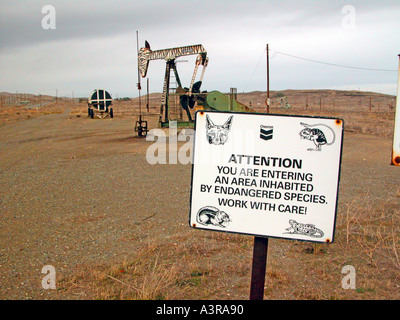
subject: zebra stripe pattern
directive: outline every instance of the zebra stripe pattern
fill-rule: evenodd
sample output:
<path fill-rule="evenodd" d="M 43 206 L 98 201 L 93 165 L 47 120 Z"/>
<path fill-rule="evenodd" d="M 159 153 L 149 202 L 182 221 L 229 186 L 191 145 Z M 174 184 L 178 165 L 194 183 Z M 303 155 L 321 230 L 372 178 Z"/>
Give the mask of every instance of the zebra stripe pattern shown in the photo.
<path fill-rule="evenodd" d="M 202 45 L 198 44 L 199 45 L 193 45 L 173 48 L 167 49 L 157 50 L 153 51 L 148 48 L 143 47 L 139 50 L 138 59 L 138 66 L 141 76 L 144 77 L 146 76 L 149 62 L 151 60 L 165 59 L 167 61 L 175 59 L 181 56 L 197 54 L 202 54 L 206 55 L 207 53 Z"/>

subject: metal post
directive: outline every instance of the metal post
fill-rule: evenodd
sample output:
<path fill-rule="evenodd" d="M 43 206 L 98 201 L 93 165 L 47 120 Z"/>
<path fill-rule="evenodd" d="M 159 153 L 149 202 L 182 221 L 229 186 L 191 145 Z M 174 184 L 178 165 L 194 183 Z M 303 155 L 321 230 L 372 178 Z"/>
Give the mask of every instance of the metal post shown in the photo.
<path fill-rule="evenodd" d="M 372 99 L 373 98 L 369 97 L 369 112 L 373 111 L 372 110 Z"/>
<path fill-rule="evenodd" d="M 250 300 L 263 300 L 264 292 L 265 279 L 266 269 L 267 256 L 268 246 L 268 238 L 259 237 L 255 237 L 254 240 L 253 259 L 252 268 L 251 283 L 250 296 Z"/>
<path fill-rule="evenodd" d="M 233 105 L 235 100 L 236 102 L 237 98 L 237 88 L 230 88 L 230 96 L 229 94 L 230 100 L 229 111 L 233 111 Z"/>
<path fill-rule="evenodd" d="M 146 102 L 147 112 L 149 112 L 149 78 L 147 78 L 147 95 Z"/>
<path fill-rule="evenodd" d="M 271 112 L 270 111 L 270 101 L 269 84 L 269 47 L 268 43 L 266 47 L 267 55 L 267 98 L 266 102 L 267 106 L 267 113 Z"/>
<path fill-rule="evenodd" d="M 165 97 L 164 106 L 164 121 L 167 123 L 169 123 L 169 114 L 170 116 L 169 107 L 169 97 L 170 77 L 170 73 L 171 65 L 175 64 L 173 60 L 166 62 L 166 69 L 164 81 L 165 81 L 164 86 Z"/>

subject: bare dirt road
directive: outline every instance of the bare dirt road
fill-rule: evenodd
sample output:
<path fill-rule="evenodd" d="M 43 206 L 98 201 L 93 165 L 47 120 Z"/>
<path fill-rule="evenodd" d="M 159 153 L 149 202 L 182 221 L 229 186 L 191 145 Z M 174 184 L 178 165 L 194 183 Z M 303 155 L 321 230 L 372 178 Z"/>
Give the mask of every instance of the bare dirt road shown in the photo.
<path fill-rule="evenodd" d="M 20 122 L 1 128 L 1 229 L 0 238 L 1 298 L 14 298 L 37 297 L 40 287 L 41 270 L 44 265 L 51 264 L 61 272 L 77 264 L 107 261 L 113 258 L 132 254 L 143 240 L 155 233 L 162 237 L 161 226 L 158 232 L 141 228 L 141 221 L 155 214 L 162 224 L 173 224 L 164 205 L 175 212 L 185 200 L 178 198 L 182 192 L 180 181 L 175 178 L 181 172 L 176 172 L 174 176 L 167 175 L 147 164 L 144 154 L 146 144 L 134 138 L 132 120 L 94 120 L 61 114 L 47 116 Z M 188 169 L 181 178 L 187 186 Z"/>
<path fill-rule="evenodd" d="M 126 264 L 119 278 L 120 283 L 113 281 L 117 276 L 108 274 L 112 289 L 102 289 L 101 279 L 80 273 L 78 278 L 75 271 L 100 266 L 122 265 L 142 251 L 141 260 L 152 259 L 151 252 L 157 251 L 169 261 L 166 267 L 177 268 L 181 278 L 170 285 L 174 290 L 162 293 L 161 298 L 224 299 L 247 299 L 251 261 L 252 245 L 251 236 L 239 241 L 237 237 L 225 237 L 189 228 L 188 223 L 191 166 L 179 164 L 163 165 L 150 165 L 146 160 L 146 150 L 152 143 L 135 137 L 133 119 L 116 115 L 114 119 L 91 119 L 84 115 L 64 113 L 47 115 L 0 126 L 0 299 L 69 299 L 132 298 L 136 296 L 122 296 L 121 290 L 130 288 L 124 284 L 133 283 L 135 276 L 144 278 Z M 400 266 L 396 256 L 400 251 L 398 218 L 400 197 L 399 186 L 400 168 L 389 165 L 392 139 L 368 134 L 345 132 L 344 141 L 336 242 L 326 247 L 309 246 L 308 244 L 278 240 L 271 241 L 266 298 L 277 299 L 325 298 L 400 299 Z M 58 279 L 64 279 L 64 290 L 43 290 L 41 283 L 44 276 L 41 272 L 44 265 L 54 265 Z M 342 265 L 354 264 L 359 273 L 357 290 L 342 290 L 340 283 Z M 119 285 L 123 288 L 113 295 L 103 295 Z M 182 276 L 185 263 L 191 270 L 188 274 Z M 141 251 L 151 246 L 154 250 Z M 365 215 L 371 215 L 371 224 Z"/>

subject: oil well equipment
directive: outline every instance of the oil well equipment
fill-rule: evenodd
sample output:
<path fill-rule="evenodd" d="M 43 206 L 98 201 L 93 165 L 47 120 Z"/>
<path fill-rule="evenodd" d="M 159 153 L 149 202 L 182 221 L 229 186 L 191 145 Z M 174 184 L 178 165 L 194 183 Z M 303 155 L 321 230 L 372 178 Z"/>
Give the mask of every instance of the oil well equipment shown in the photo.
<path fill-rule="evenodd" d="M 104 118 L 108 116 L 113 119 L 113 112 L 112 103 L 113 101 L 111 96 L 106 90 L 102 89 L 95 89 L 89 97 L 88 100 L 88 115 L 93 119 L 95 115 L 100 118 Z"/>
<path fill-rule="evenodd" d="M 186 112 L 187 120 L 177 121 L 177 127 L 193 127 L 193 120 L 191 111 L 197 103 L 197 109 L 224 111 L 243 112 L 253 112 L 255 111 L 237 101 L 235 94 L 226 95 L 218 91 L 213 91 L 209 92 L 200 90 L 202 84 L 205 71 L 208 65 L 209 60 L 205 48 L 200 44 L 157 50 L 152 50 L 149 43 L 145 40 L 145 46 L 138 51 L 138 69 L 142 78 L 146 77 L 150 60 L 165 60 L 166 64 L 160 110 L 159 123 L 159 127 L 169 127 L 170 120 L 177 120 L 171 118 L 170 105 L 171 69 L 177 85 L 175 93 L 179 98 L 179 105 Z M 178 72 L 176 59 L 181 56 L 197 55 L 194 69 L 189 87 L 183 87 Z M 201 75 L 199 80 L 195 82 L 198 69 L 201 65 L 202 69 Z"/>

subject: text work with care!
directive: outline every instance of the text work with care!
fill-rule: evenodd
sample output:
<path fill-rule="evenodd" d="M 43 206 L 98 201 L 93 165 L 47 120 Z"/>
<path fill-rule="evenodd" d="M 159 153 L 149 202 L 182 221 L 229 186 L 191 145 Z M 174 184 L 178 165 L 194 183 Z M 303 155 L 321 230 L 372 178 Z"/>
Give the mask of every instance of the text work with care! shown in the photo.
<path fill-rule="evenodd" d="M 189 222 L 191 227 L 210 230 L 289 239 L 323 242 L 332 242 L 334 238 L 340 171 L 343 130 L 343 120 L 334 118 L 291 116 L 264 114 L 216 112 L 199 110 L 196 114 Z"/>

